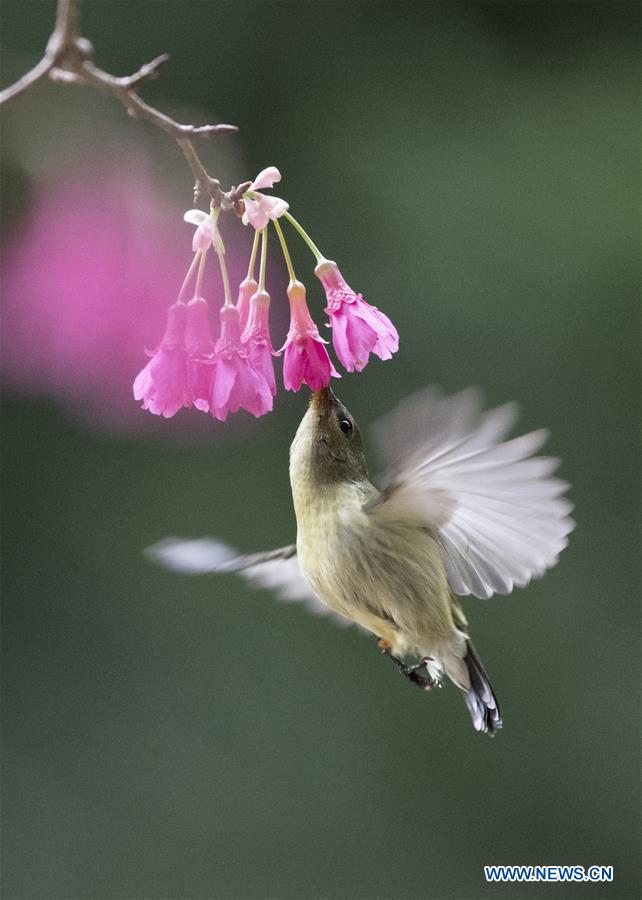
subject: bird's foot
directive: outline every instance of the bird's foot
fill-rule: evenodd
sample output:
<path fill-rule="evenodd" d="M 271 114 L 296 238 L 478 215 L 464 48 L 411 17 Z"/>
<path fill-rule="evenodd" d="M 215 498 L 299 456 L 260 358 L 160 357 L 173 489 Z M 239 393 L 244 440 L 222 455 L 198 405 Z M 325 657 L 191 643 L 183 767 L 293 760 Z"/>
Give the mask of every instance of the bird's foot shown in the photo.
<path fill-rule="evenodd" d="M 377 642 L 379 649 L 386 655 L 396 664 L 398 671 L 414 684 L 427 691 L 440 686 L 440 681 L 429 675 L 427 671 L 428 663 L 433 660 L 429 657 L 422 657 L 417 663 L 411 664 L 407 664 L 397 657 L 393 655 L 390 649 L 390 643 L 383 638 L 379 638 Z"/>
<path fill-rule="evenodd" d="M 402 661 L 392 658 L 398 666 L 398 670 L 413 683 L 417 685 L 422 689 L 428 691 L 436 687 L 440 686 L 440 682 L 428 674 L 427 668 L 428 658 L 422 658 L 417 664 L 405 665 Z M 424 668 L 425 672 L 420 671 Z"/>

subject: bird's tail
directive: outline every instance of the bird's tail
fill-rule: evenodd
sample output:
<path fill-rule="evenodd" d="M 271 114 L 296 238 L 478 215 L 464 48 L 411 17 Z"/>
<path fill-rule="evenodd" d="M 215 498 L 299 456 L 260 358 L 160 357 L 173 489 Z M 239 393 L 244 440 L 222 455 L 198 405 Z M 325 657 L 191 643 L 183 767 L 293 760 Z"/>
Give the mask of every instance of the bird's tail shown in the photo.
<path fill-rule="evenodd" d="M 467 642 L 467 651 L 463 661 L 467 669 L 470 681 L 470 689 L 464 692 L 464 699 L 470 713 L 475 729 L 493 736 L 502 728 L 502 720 L 499 706 L 489 679 L 483 665 L 472 644 Z"/>

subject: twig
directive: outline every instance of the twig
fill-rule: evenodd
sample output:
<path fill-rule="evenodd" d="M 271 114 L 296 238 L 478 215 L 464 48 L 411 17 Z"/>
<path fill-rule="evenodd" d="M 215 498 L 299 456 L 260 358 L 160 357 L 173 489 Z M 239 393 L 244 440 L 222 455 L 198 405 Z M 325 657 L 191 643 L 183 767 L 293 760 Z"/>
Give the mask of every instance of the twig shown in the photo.
<path fill-rule="evenodd" d="M 45 55 L 33 68 L 18 80 L 0 93 L 0 106 L 8 106 L 14 99 L 28 91 L 49 75 L 52 69 L 55 65 L 55 60 L 49 58 Z"/>
<path fill-rule="evenodd" d="M 162 54 L 144 65 L 131 76 L 116 77 L 98 68 L 93 62 L 93 45 L 80 34 L 80 0 L 58 0 L 55 26 L 43 56 L 39 63 L 16 82 L 0 93 L 0 106 L 5 107 L 46 79 L 63 83 L 74 83 L 94 87 L 115 97 L 126 109 L 130 116 L 147 120 L 174 138 L 182 151 L 194 178 L 194 204 L 207 197 L 214 206 L 230 210 L 249 186 L 249 181 L 227 191 L 222 191 L 219 181 L 208 174 L 193 145 L 193 138 L 204 138 L 237 132 L 236 126 L 224 124 L 197 126 L 180 123 L 143 101 L 136 91 L 144 82 L 158 77 L 158 71 L 169 59 L 169 54 Z"/>

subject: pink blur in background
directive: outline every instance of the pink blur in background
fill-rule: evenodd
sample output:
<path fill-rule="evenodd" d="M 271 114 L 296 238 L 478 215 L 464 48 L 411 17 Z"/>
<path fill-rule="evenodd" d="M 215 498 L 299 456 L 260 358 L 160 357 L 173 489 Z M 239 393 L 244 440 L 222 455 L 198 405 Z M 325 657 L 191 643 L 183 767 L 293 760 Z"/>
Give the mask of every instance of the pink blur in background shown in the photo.
<path fill-rule="evenodd" d="M 132 399 L 132 381 L 146 362 L 145 348 L 154 349 L 163 335 L 167 309 L 175 300 L 191 258 L 192 227 L 182 222 L 183 209 L 174 208 L 151 182 L 142 165 L 119 166 L 118 172 L 92 169 L 40 185 L 18 232 L 12 235 L 4 254 L 2 379 L 5 390 L 21 396 L 51 397 L 63 403 L 67 410 L 100 430 L 157 431 L 159 424 Z M 237 248 L 245 243 L 242 224 L 229 220 L 228 261 L 233 273 L 242 265 Z M 215 312 L 223 298 L 218 273 L 213 265 L 206 270 L 204 293 Z M 206 431 L 196 410 L 184 410 L 176 417 L 178 429 Z"/>

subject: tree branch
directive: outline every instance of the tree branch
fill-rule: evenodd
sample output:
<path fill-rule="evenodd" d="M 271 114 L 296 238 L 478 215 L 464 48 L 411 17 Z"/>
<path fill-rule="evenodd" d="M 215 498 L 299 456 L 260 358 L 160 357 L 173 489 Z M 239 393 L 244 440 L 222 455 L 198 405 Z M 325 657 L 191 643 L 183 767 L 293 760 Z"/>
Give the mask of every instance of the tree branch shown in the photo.
<path fill-rule="evenodd" d="M 222 191 L 219 181 L 208 174 L 193 145 L 192 138 L 204 138 L 237 132 L 236 126 L 226 124 L 197 126 L 180 123 L 143 101 L 136 91 L 144 82 L 158 77 L 158 71 L 169 59 L 169 54 L 162 54 L 144 65 L 131 76 L 116 77 L 98 68 L 93 62 L 93 45 L 80 34 L 80 0 L 58 0 L 55 26 L 43 56 L 39 63 L 16 82 L 0 93 L 0 106 L 5 107 L 46 79 L 63 83 L 74 83 L 94 87 L 115 97 L 126 109 L 130 116 L 147 120 L 175 139 L 184 155 L 194 178 L 194 204 L 207 197 L 214 206 L 230 210 L 249 186 L 249 181 L 227 191 Z"/>
<path fill-rule="evenodd" d="M 33 68 L 12 85 L 0 92 L 0 106 L 6 107 L 16 98 L 30 90 L 47 77 L 56 63 L 52 58 L 48 58 L 46 54 Z"/>

